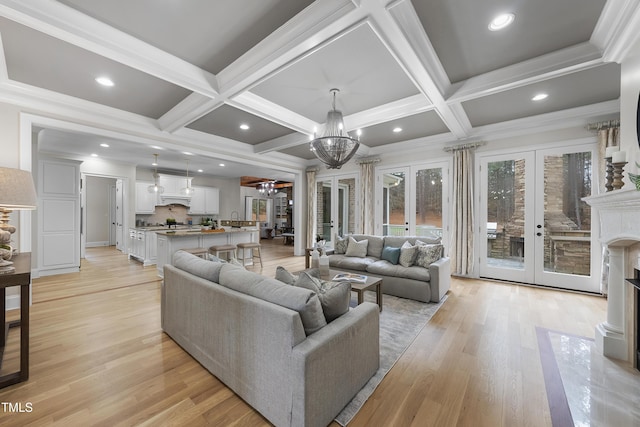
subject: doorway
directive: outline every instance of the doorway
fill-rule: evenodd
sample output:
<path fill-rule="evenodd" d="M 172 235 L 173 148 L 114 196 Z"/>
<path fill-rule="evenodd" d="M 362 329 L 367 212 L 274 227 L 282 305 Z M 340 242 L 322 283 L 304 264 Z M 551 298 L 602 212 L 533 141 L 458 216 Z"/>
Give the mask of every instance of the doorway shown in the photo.
<path fill-rule="evenodd" d="M 325 240 L 326 244 L 331 248 L 335 235 L 342 236 L 355 232 L 358 211 L 356 205 L 356 188 L 357 182 L 356 175 L 351 174 L 331 177 L 321 178 L 316 182 L 317 202 L 317 207 L 316 216 L 317 220 L 316 239 Z"/>
<path fill-rule="evenodd" d="M 595 154 L 595 144 L 535 150 L 510 154 L 483 156 L 479 158 L 480 193 L 479 236 L 480 267 L 479 272 L 481 277 L 598 293 L 599 285 L 596 276 L 597 255 L 590 249 L 595 246 L 590 207 L 581 199 L 592 194 L 592 183 L 596 177 L 592 166 Z"/>
<path fill-rule="evenodd" d="M 376 233 L 381 235 L 402 236 L 426 236 L 442 238 L 444 244 L 447 248 L 447 235 L 442 231 L 447 229 L 448 208 L 445 197 L 448 192 L 448 164 L 444 162 L 383 169 L 377 171 L 376 206 L 376 218 L 382 219 L 376 221 Z"/>

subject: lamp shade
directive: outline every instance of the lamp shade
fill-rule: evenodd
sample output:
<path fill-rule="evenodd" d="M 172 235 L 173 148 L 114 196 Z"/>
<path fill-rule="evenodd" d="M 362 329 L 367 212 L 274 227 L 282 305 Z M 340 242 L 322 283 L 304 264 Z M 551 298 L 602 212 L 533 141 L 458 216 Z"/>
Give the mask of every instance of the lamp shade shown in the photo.
<path fill-rule="evenodd" d="M 0 208 L 15 210 L 31 210 L 36 208 L 37 204 L 37 197 L 31 173 L 23 170 L 12 168 L 6 168 L 0 167 Z"/>

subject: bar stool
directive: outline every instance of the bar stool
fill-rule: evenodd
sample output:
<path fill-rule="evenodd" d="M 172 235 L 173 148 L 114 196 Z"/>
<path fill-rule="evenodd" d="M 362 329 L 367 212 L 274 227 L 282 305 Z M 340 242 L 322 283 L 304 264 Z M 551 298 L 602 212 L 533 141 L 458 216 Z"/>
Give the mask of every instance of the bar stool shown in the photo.
<path fill-rule="evenodd" d="M 233 258 L 237 258 L 237 249 L 236 245 L 232 244 L 223 244 L 221 245 L 214 245 L 209 247 L 208 251 L 212 254 L 219 258 L 220 257 L 219 255 L 221 252 L 226 253 L 231 253 L 233 256 Z"/>
<path fill-rule="evenodd" d="M 186 252 L 187 252 L 204 259 L 208 259 L 208 252 L 207 248 L 189 248 L 185 249 L 181 249 Z"/>
<path fill-rule="evenodd" d="M 243 267 L 245 264 L 245 254 L 247 249 L 252 250 L 252 259 L 256 257 L 260 259 L 261 268 L 263 267 L 260 250 L 261 248 L 261 244 L 257 242 L 247 242 L 243 243 L 238 243 L 237 245 L 238 249 L 242 249 L 242 261 Z"/>

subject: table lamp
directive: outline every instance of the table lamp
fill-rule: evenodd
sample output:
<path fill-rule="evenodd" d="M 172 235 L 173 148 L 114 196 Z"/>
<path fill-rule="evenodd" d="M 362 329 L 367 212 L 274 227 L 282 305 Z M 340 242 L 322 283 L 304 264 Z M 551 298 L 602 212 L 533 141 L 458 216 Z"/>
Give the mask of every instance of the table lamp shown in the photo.
<path fill-rule="evenodd" d="M 10 260 L 12 255 L 11 236 L 16 230 L 15 226 L 9 224 L 9 215 L 14 210 L 32 210 L 36 208 L 37 202 L 36 192 L 31 173 L 20 169 L 0 167 L 0 273 L 9 273 L 15 270 Z"/>

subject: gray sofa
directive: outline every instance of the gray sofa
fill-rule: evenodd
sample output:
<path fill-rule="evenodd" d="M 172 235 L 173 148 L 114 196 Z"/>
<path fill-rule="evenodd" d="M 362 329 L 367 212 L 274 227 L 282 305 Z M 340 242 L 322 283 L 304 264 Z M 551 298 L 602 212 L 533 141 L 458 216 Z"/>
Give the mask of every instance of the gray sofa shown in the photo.
<path fill-rule="evenodd" d="M 380 236 L 356 234 L 350 236 L 357 241 L 368 240 L 367 253 L 365 257 L 356 257 L 343 254 L 336 254 L 332 251 L 328 251 L 330 268 L 343 271 L 375 276 L 383 279 L 382 293 L 425 302 L 439 302 L 450 288 L 450 259 L 444 256 L 432 263 L 426 268 L 414 265 L 406 267 L 399 264 L 395 265 L 381 258 L 384 246 L 399 248 L 407 241 L 414 246 L 416 239 L 428 244 L 437 244 L 441 242 L 440 238 L 420 236 Z"/>
<path fill-rule="evenodd" d="M 317 293 L 307 289 L 293 286 L 257 274 L 231 264 L 204 260 L 179 250 L 174 256 L 173 265 L 165 264 L 161 299 L 162 329 L 177 343 L 208 370 L 276 426 L 327 426 L 379 368 L 379 307 L 372 303 L 361 304 L 326 325 Z"/>

